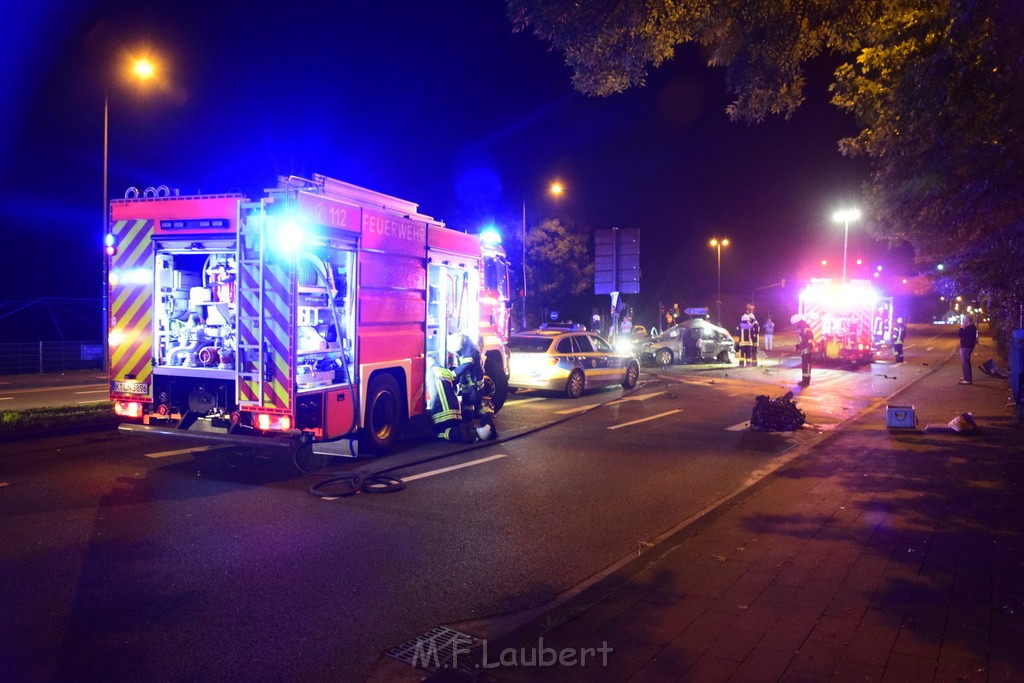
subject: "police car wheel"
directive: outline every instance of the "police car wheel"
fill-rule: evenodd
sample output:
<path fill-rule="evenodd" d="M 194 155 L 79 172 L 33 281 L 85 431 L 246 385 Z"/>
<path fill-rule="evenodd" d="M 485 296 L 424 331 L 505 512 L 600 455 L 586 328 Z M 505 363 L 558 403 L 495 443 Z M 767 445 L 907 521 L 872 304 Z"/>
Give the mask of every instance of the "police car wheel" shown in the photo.
<path fill-rule="evenodd" d="M 585 376 L 582 370 L 574 369 L 570 374 L 566 386 L 565 393 L 568 398 L 577 399 L 583 394 L 585 387 Z"/>
<path fill-rule="evenodd" d="M 634 388 L 637 384 L 640 370 L 638 364 L 632 361 L 627 367 L 622 384 L 623 388 L 628 389 Z"/>

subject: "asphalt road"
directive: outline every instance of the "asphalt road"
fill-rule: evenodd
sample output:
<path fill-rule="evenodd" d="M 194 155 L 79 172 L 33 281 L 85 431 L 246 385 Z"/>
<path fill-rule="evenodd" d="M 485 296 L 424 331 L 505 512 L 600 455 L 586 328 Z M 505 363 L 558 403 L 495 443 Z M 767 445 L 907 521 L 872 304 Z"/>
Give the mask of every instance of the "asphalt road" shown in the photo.
<path fill-rule="evenodd" d="M 101 373 L 94 371 L 83 371 L 63 375 L 43 374 L 32 376 L 0 377 L 0 410 L 10 410 L 21 411 L 36 408 L 70 405 L 83 405 L 109 401 L 109 384 Z"/>
<path fill-rule="evenodd" d="M 287 477 L 274 467 L 244 462 L 219 479 L 200 475 L 184 441 L 106 432 L 4 444 L 0 462 L 0 586 L 0 665 L 11 680 L 94 679 L 304 679 L 365 680 L 385 651 L 438 626 L 494 617 L 541 606 L 654 543 L 662 534 L 768 472 L 842 422 L 914 380 L 953 350 L 953 336 L 911 338 L 905 364 L 879 363 L 856 371 L 816 370 L 812 385 L 797 398 L 811 426 L 792 434 L 754 432 L 743 428 L 757 394 L 781 395 L 800 377 L 794 358 L 745 369 L 670 368 L 644 372 L 639 390 L 590 393 L 576 401 L 526 392 L 516 393 L 497 419 L 504 440 L 453 456 L 445 443 L 408 441 L 386 459 L 337 462 L 337 469 L 368 472 L 426 460 L 394 471 L 408 482 L 403 492 L 322 500 L 305 491 L 322 477 Z"/>

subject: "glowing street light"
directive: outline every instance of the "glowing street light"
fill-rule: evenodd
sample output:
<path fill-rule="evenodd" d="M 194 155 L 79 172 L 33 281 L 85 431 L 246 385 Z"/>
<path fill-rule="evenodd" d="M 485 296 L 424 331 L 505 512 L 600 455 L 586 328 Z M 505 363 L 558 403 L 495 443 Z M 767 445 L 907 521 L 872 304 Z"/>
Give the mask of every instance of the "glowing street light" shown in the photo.
<path fill-rule="evenodd" d="M 523 292 L 522 302 L 521 329 L 525 330 L 527 326 L 526 310 L 527 288 L 527 268 L 526 245 L 527 226 L 526 215 L 526 200 L 524 196 L 522 206 L 522 270 Z M 565 186 L 559 181 L 555 181 L 550 184 L 549 189 L 550 194 L 555 197 L 561 197 L 565 191 Z"/>
<path fill-rule="evenodd" d="M 847 264 L 848 231 L 850 222 L 860 220 L 861 214 L 857 208 L 847 208 L 836 211 L 833 215 L 833 221 L 844 223 L 844 247 L 843 258 L 842 281 L 845 285 L 846 280 Z"/>
<path fill-rule="evenodd" d="M 102 191 L 103 195 L 101 245 L 106 243 L 106 237 L 109 231 L 108 220 L 108 169 L 109 147 L 109 87 L 104 92 L 103 135 Z M 109 274 L 108 255 L 104 248 L 102 261 L 101 306 L 102 321 L 101 326 L 101 334 L 103 338 L 103 364 L 104 370 L 108 369 L 109 357 L 108 341 L 106 331 L 108 320 L 109 294 L 108 285 Z M 157 75 L 157 65 L 147 57 L 133 59 L 129 62 L 127 71 L 139 82 L 143 83 L 152 79 Z"/>
<path fill-rule="evenodd" d="M 716 305 L 717 319 L 720 326 L 722 321 L 721 314 L 721 250 L 723 246 L 728 246 L 729 242 L 728 238 L 712 238 L 708 244 L 717 249 L 717 292 Z"/>

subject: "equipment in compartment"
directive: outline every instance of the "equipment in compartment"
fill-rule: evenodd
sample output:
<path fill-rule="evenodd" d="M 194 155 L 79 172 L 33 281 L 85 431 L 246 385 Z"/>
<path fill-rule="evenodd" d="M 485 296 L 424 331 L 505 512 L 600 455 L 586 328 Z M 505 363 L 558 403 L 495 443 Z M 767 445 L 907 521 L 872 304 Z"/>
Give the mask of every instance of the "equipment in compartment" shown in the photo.
<path fill-rule="evenodd" d="M 170 249 L 158 254 L 157 286 L 160 294 L 162 305 L 158 310 L 157 338 L 159 353 L 156 360 L 158 366 L 175 367 L 233 369 L 236 355 L 237 343 L 235 304 L 236 297 L 237 263 L 233 253 L 177 250 L 172 244 Z"/>

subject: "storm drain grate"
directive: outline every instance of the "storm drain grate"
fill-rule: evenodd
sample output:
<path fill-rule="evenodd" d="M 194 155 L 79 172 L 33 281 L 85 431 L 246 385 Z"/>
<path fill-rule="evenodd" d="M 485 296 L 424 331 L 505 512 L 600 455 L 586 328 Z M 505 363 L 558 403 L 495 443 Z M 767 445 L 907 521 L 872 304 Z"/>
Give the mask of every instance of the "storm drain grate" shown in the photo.
<path fill-rule="evenodd" d="M 444 669 L 453 669 L 473 674 L 479 648 L 482 643 L 480 639 L 444 626 L 432 629 L 386 652 L 391 657 L 417 668 L 433 671 Z"/>

